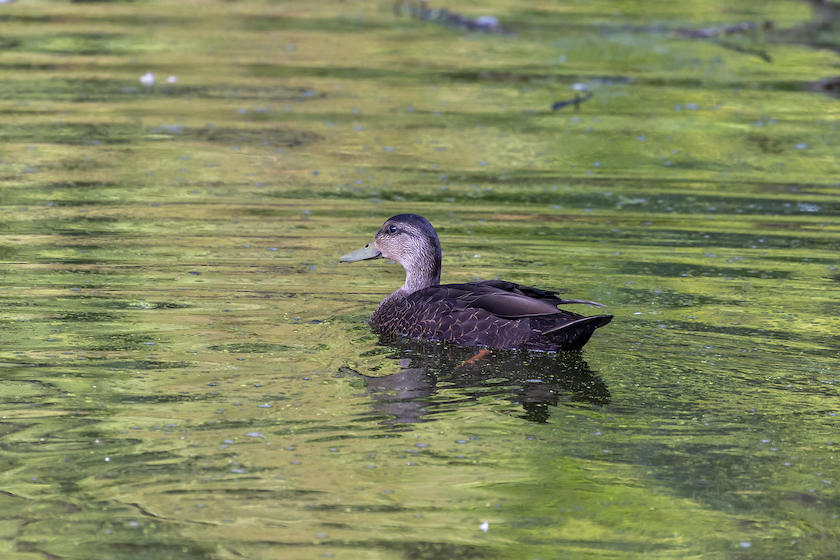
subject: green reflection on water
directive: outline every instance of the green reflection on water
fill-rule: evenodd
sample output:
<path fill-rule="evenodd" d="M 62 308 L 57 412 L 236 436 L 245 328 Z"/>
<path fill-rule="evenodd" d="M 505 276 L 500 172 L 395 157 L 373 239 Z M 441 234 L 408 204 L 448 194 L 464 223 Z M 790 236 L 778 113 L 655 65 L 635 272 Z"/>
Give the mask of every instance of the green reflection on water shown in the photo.
<path fill-rule="evenodd" d="M 836 74 L 836 52 L 806 44 L 838 45 L 830 26 L 808 33 L 809 7 L 799 2 L 632 4 L 614 2 L 446 5 L 454 13 L 497 16 L 512 35 L 474 33 L 394 14 L 390 6 L 367 3 L 40 3 L 33 0 L 3 7 L 0 61 L 0 253 L 4 277 L 0 292 L 0 549 L 4 558 L 307 558 L 327 554 L 344 558 L 752 558 L 829 557 L 837 547 L 837 248 L 838 218 L 837 101 L 808 91 L 808 83 Z M 401 211 L 424 214 L 443 238 L 445 282 L 499 277 L 606 303 L 617 318 L 594 336 L 573 373 L 493 358 L 489 369 L 465 374 L 461 358 L 426 363 L 379 344 L 364 322 L 380 299 L 404 281 L 400 267 L 383 262 L 338 266 L 338 256 L 368 240 L 386 218 Z M 774 19 L 775 30 L 697 40 L 680 38 L 678 30 Z M 577 112 L 549 110 L 581 81 L 595 93 Z M 158 80 L 148 89 L 137 80 L 149 70 Z"/>

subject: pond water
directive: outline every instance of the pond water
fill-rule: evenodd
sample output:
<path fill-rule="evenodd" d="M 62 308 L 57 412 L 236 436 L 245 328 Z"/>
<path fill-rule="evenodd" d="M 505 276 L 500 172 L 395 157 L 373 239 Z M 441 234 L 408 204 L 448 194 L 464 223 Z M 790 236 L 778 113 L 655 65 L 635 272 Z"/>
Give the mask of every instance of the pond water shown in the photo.
<path fill-rule="evenodd" d="M 453 3 L 432 19 L 411 6 L 371 2 L 21 2 L 0 6 L 0 227 L 3 276 L 0 297 L 0 552 L 3 558 L 378 558 L 830 558 L 840 546 L 837 253 L 840 236 L 840 106 L 812 84 L 837 75 L 838 53 L 832 47 L 833 28 L 808 28 L 813 14 L 804 2 L 528 2 Z M 443 282 L 501 278 L 604 303 L 615 318 L 578 353 L 545 356 L 498 352 L 476 363 L 469 351 L 376 338 L 365 323 L 378 302 L 403 282 L 403 269 L 384 260 L 338 265 L 338 257 L 368 242 L 386 218 L 401 212 L 422 214 L 436 226 L 444 249 Z M 589 99 L 552 112 L 553 104 L 577 95 Z"/>

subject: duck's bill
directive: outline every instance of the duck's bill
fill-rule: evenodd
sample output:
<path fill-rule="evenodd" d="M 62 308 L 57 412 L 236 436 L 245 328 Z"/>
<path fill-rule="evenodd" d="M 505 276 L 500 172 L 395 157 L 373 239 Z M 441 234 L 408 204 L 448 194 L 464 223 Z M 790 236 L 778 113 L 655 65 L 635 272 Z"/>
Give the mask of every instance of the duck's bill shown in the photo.
<path fill-rule="evenodd" d="M 370 243 L 359 249 L 341 257 L 340 258 L 340 262 L 355 262 L 363 260 L 367 260 L 382 257 L 381 253 L 376 249 L 373 240 Z"/>

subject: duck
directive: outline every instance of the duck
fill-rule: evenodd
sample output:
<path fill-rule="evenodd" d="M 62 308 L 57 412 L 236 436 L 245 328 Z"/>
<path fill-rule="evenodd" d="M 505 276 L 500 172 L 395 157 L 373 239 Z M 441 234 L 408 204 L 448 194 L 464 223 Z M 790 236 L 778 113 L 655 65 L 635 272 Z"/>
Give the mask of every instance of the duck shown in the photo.
<path fill-rule="evenodd" d="M 380 258 L 389 259 L 403 266 L 407 275 L 404 285 L 385 298 L 371 315 L 369 325 L 375 333 L 436 341 L 464 347 L 480 347 L 505 350 L 544 351 L 552 352 L 579 350 L 588 342 L 594 331 L 610 322 L 613 315 L 586 316 L 557 308 L 561 305 L 580 304 L 604 307 L 601 303 L 585 300 L 560 298 L 558 293 L 502 280 L 489 280 L 455 284 L 441 284 L 442 253 L 439 238 L 432 224 L 423 216 L 407 213 L 393 216 L 384 223 L 369 244 L 340 258 L 340 262 L 349 263 Z"/>

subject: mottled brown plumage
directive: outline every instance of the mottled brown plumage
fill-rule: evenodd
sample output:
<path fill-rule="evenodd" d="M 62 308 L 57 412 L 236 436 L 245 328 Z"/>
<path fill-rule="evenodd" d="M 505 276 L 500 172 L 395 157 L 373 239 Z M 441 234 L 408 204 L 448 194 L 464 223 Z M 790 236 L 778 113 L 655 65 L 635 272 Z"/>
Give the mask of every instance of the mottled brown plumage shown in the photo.
<path fill-rule="evenodd" d="M 341 258 L 342 263 L 382 257 L 394 260 L 406 268 L 406 282 L 402 287 L 383 300 L 371 317 L 370 326 L 379 334 L 400 334 L 412 337 L 450 342 L 462 346 L 485 346 L 495 348 L 554 351 L 579 349 L 588 341 L 595 329 L 610 322 L 612 315 L 584 316 L 556 308 L 564 304 L 581 304 L 602 305 L 591 301 L 563 299 L 552 292 L 499 280 L 440 285 L 441 257 L 440 244 L 435 230 L 425 218 L 412 214 L 400 214 L 387 220 L 370 244 Z"/>

